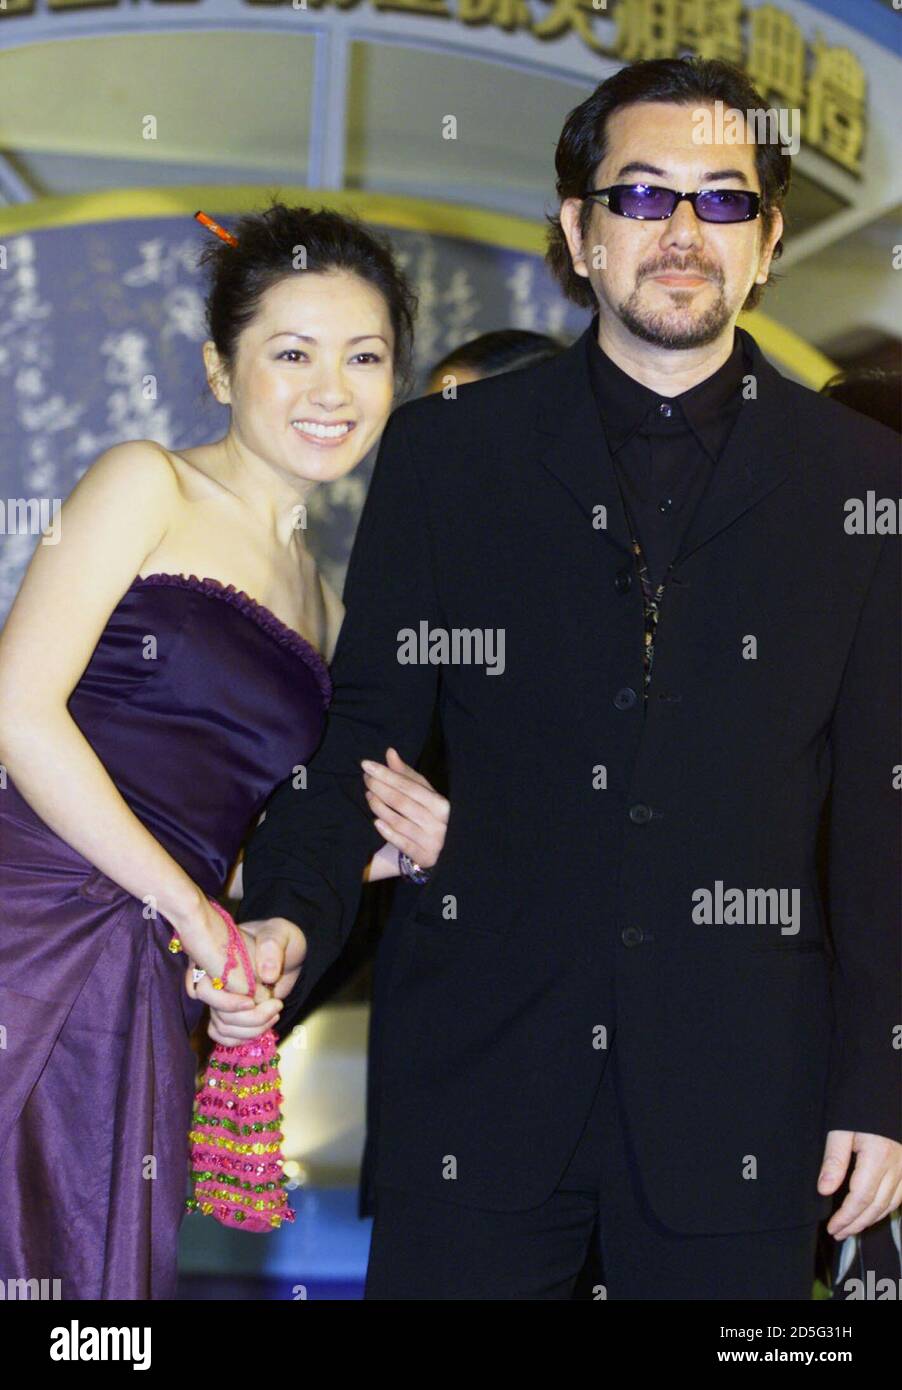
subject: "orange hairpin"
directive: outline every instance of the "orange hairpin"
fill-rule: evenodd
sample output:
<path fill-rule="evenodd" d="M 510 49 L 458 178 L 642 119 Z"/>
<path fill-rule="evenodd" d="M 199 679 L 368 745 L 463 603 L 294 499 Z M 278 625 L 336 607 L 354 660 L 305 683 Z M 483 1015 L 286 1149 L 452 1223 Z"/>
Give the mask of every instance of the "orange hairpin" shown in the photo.
<path fill-rule="evenodd" d="M 202 211 L 197 211 L 194 215 L 195 219 L 201 223 L 224 241 L 233 246 L 238 246 L 238 240 L 230 233 L 206 214 Z"/>

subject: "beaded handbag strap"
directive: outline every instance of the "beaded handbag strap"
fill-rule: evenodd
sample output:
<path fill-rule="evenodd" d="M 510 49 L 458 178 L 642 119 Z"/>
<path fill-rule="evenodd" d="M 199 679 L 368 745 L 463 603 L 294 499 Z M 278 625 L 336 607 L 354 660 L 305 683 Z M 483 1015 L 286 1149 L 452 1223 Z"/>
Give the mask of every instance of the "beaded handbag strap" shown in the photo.
<path fill-rule="evenodd" d="M 223 918 L 229 930 L 229 948 L 227 954 L 226 963 L 221 977 L 225 988 L 229 974 L 236 964 L 236 949 L 240 958 L 252 995 L 255 989 L 255 976 L 243 938 L 231 914 L 215 900 L 210 897 L 211 904 Z"/>

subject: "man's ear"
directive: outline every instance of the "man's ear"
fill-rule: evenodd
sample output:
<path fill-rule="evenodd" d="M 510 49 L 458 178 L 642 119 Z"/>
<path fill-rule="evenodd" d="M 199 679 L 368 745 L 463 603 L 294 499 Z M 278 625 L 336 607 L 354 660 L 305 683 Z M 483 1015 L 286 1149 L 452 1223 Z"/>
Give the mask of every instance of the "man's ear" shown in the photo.
<path fill-rule="evenodd" d="M 770 234 L 762 251 L 762 259 L 755 283 L 764 284 L 767 280 L 769 273 L 774 249 L 783 234 L 784 228 L 784 220 L 781 212 L 777 209 L 774 214 L 774 219 Z"/>
<path fill-rule="evenodd" d="M 203 343 L 203 358 L 208 384 L 215 397 L 220 404 L 229 405 L 231 401 L 229 375 L 213 341 L 209 339 Z"/>
<path fill-rule="evenodd" d="M 589 273 L 583 254 L 583 241 L 579 227 L 579 221 L 583 200 L 571 196 L 563 201 L 560 208 L 559 218 L 567 243 L 575 273 L 587 278 Z"/>

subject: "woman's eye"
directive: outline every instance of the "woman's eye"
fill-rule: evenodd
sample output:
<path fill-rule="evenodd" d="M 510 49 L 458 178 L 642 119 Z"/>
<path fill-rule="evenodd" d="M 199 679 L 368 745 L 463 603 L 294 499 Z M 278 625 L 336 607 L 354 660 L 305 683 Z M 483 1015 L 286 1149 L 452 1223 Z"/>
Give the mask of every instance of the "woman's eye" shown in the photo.
<path fill-rule="evenodd" d="M 299 349 L 286 349 L 279 353 L 276 360 L 287 360 L 296 362 L 302 358 L 306 358 L 307 354 Z M 375 363 L 380 363 L 383 359 L 380 355 L 374 352 L 362 352 L 353 356 L 352 361 L 357 361 L 361 359 L 368 359 Z"/>

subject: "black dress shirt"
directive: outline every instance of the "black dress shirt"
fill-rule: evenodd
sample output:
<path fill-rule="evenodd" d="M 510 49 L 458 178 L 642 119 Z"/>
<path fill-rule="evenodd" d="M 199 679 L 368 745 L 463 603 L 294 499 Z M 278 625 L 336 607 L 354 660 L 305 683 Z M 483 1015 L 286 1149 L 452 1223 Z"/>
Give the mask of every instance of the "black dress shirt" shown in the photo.
<path fill-rule="evenodd" d="M 741 381 L 748 368 L 739 334 L 734 332 L 733 354 L 711 376 L 678 396 L 666 398 L 644 386 L 617 366 L 597 343 L 598 314 L 587 337 L 591 382 L 625 506 L 643 552 L 651 582 L 656 586 L 664 578 L 742 406 Z"/>

